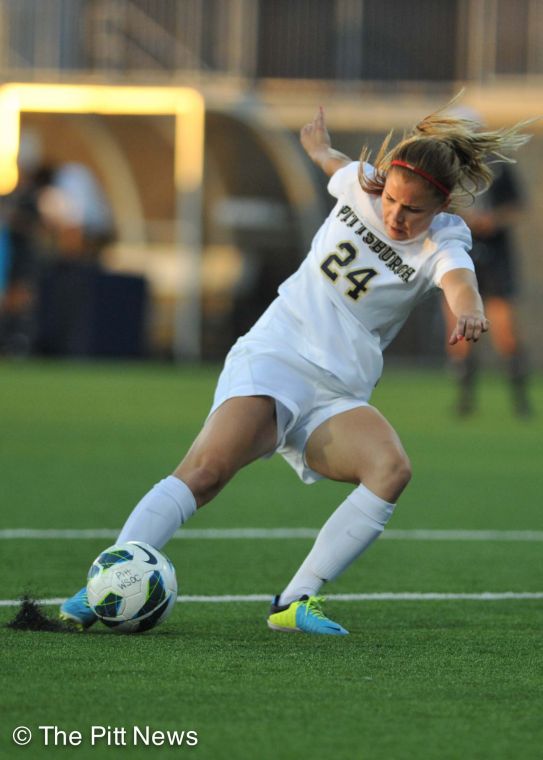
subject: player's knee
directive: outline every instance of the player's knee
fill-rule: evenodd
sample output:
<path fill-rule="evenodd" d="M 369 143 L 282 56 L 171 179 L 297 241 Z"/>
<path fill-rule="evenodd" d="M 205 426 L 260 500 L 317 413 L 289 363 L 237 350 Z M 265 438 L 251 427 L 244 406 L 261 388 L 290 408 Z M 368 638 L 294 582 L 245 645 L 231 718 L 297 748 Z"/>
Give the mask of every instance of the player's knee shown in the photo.
<path fill-rule="evenodd" d="M 397 484 L 402 491 L 403 491 L 410 481 L 412 477 L 412 468 L 410 460 L 406 453 L 402 451 L 397 463 L 396 475 Z"/>
<path fill-rule="evenodd" d="M 408 484 L 412 476 L 412 470 L 410 460 L 402 447 L 392 444 L 384 447 L 380 452 L 375 464 L 376 469 L 376 473 L 385 488 L 397 498 Z"/>
<path fill-rule="evenodd" d="M 215 497 L 233 475 L 226 463 L 217 458 L 204 458 L 192 466 L 189 471 L 183 473 L 182 478 L 190 488 L 199 507 Z"/>

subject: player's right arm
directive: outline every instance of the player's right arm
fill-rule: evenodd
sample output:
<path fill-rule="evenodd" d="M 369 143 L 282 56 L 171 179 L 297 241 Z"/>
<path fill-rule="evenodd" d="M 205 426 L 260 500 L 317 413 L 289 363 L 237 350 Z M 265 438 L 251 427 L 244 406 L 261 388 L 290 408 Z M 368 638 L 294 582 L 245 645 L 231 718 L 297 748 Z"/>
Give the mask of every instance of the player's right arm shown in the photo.
<path fill-rule="evenodd" d="M 352 159 L 331 147 L 331 139 L 325 123 L 324 112 L 322 106 L 320 106 L 313 120 L 304 126 L 301 131 L 300 137 L 301 143 L 304 149 L 309 156 L 328 176 L 332 176 L 335 172 L 351 163 Z"/>

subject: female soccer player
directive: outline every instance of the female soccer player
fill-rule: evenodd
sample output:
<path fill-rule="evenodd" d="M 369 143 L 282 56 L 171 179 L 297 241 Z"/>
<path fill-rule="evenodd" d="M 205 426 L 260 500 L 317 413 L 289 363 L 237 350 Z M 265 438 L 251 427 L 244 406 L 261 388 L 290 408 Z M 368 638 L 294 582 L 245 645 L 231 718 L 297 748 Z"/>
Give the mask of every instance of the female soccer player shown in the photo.
<path fill-rule="evenodd" d="M 473 122 L 432 114 L 424 119 L 396 146 L 389 150 L 390 136 L 384 142 L 373 166 L 366 163 L 367 149 L 357 163 L 332 148 L 321 107 L 312 122 L 302 128 L 301 143 L 308 154 L 331 178 L 328 189 L 338 202 L 314 238 L 310 252 L 296 273 L 281 285 L 278 296 L 251 330 L 233 345 L 220 375 L 211 412 L 196 440 L 173 474 L 158 483 L 136 506 L 121 531 L 118 541 L 141 540 L 160 549 L 197 509 L 211 500 L 239 469 L 257 459 L 279 451 L 306 484 L 324 477 L 356 486 L 322 528 L 311 551 L 287 586 L 273 601 L 267 623 L 272 630 L 341 635 L 348 631 L 324 615 L 318 593 L 324 583 L 338 577 L 382 532 L 410 478 L 410 464 L 396 431 L 368 401 L 382 371 L 382 352 L 398 332 L 413 307 L 433 288 L 441 288 L 456 318 L 450 344 L 463 340 L 476 342 L 488 328 L 469 252 L 471 241 L 469 230 L 460 218 L 447 212 L 450 203 L 485 188 L 492 178 L 485 160 L 514 150 L 529 139 L 516 128 L 481 133 Z M 62 605 L 61 616 L 85 628 L 96 620 L 83 589 Z"/>

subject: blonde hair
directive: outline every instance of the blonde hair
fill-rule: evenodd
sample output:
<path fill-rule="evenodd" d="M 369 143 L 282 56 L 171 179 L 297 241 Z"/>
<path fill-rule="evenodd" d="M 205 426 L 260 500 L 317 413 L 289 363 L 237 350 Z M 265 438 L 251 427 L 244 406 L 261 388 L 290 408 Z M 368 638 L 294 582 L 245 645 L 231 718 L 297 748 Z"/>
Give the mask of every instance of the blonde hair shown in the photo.
<path fill-rule="evenodd" d="M 447 189 L 453 206 L 464 205 L 489 187 L 494 177 L 489 163 L 500 162 L 515 163 L 515 159 L 509 155 L 530 140 L 531 136 L 520 131 L 538 119 L 532 119 L 517 123 L 511 127 L 490 131 L 482 131 L 479 122 L 466 118 L 457 118 L 443 114 L 460 96 L 456 96 L 449 104 L 422 119 L 394 148 L 389 148 L 393 134 L 392 130 L 385 138 L 375 158 L 375 173 L 369 177 L 364 170 L 364 163 L 371 157 L 367 146 L 363 148 L 360 157 L 359 179 L 363 190 L 371 195 L 382 195 L 387 175 L 393 161 L 404 162 L 419 170 L 421 175 L 427 174 L 435 180 L 435 184 L 429 180 L 436 196 L 443 200 L 444 192 L 436 187 L 440 185 Z M 396 170 L 413 174 L 412 169 L 400 167 Z"/>

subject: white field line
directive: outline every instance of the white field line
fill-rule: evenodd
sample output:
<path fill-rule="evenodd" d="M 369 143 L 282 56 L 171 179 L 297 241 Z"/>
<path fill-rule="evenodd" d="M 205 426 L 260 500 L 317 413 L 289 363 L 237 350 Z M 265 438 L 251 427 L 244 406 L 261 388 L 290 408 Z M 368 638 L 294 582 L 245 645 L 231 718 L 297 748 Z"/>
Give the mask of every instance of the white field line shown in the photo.
<path fill-rule="evenodd" d="M 400 530 L 389 529 L 384 531 L 382 539 L 395 540 L 446 541 L 468 541 L 543 542 L 543 531 L 531 530 L 432 530 L 422 529 Z M 177 532 L 173 538 L 186 540 L 195 539 L 201 540 L 258 539 L 276 540 L 293 539 L 315 539 L 319 529 L 305 528 L 272 528 L 268 529 L 250 528 L 233 528 L 231 529 L 188 529 Z M 0 540 L 35 539 L 63 539 L 67 540 L 78 539 L 97 539 L 116 540 L 120 529 L 2 529 L 0 533 Z"/>
<path fill-rule="evenodd" d="M 359 602 L 384 601 L 398 602 L 407 601 L 478 601 L 543 600 L 543 592 L 492 592 L 470 593 L 441 593 L 435 592 L 423 593 L 401 592 L 397 593 L 389 592 L 377 592 L 373 593 L 331 594 L 326 596 L 327 600 L 336 601 Z M 272 594 L 252 594 L 250 595 L 222 595 L 218 596 L 186 595 L 178 596 L 177 601 L 183 603 L 220 603 L 243 602 L 271 602 Z M 64 602 L 66 598 L 51 598 L 36 600 L 41 605 L 48 606 L 59 605 Z M 21 599 L 0 600 L 0 607 L 19 606 Z"/>

